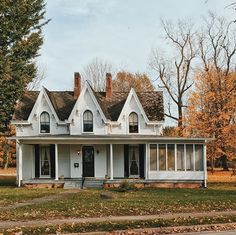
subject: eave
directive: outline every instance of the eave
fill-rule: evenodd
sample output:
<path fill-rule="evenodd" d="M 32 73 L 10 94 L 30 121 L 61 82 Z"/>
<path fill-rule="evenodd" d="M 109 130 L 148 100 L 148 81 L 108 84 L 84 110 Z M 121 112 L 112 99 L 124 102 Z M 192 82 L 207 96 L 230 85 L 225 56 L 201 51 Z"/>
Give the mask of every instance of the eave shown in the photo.
<path fill-rule="evenodd" d="M 8 139 L 13 139 L 23 144 L 55 144 L 53 143 L 61 144 L 85 144 L 89 145 L 100 144 L 111 144 L 109 143 L 118 144 L 130 144 L 134 143 L 139 144 L 154 143 L 181 143 L 185 144 L 198 143 L 205 143 L 214 139 L 210 138 L 197 138 L 175 137 L 167 137 L 151 135 L 94 135 L 56 135 L 55 136 L 49 135 L 31 136 L 27 137 L 21 136 L 11 137 Z"/>

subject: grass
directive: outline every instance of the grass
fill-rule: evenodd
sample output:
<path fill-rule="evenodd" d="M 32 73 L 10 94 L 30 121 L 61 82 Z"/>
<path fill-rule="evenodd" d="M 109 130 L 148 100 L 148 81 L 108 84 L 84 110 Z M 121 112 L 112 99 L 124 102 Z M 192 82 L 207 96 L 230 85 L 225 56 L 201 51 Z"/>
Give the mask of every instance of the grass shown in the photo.
<path fill-rule="evenodd" d="M 1 194 L 0 201 L 0 207 L 11 205 L 17 203 L 27 202 L 28 201 L 35 198 L 39 198 L 50 195 L 56 194 L 60 192 L 62 190 L 56 189 L 58 190 L 42 189 L 33 189 L 6 187 L 0 187 L 0 196 Z M 3 214 L 6 212 L 2 212 Z"/>
<path fill-rule="evenodd" d="M 186 218 L 164 219 L 147 220 L 137 221 L 126 221 L 114 222 L 78 223 L 70 223 L 59 225 L 50 226 L 30 227 L 26 227 L 11 229 L 0 229 L 0 233 L 1 232 L 7 235 L 13 234 L 13 232 L 23 232 L 23 234 L 30 234 L 39 235 L 43 234 L 74 233 L 78 233 L 95 231 L 99 232 L 100 231 L 107 231 L 122 230 L 142 228 L 162 228 L 171 227 L 197 225 L 202 225 L 211 224 L 212 227 L 215 224 L 236 222 L 235 216 L 219 216 L 217 217 L 204 217 L 196 218 L 190 217 Z"/>
<path fill-rule="evenodd" d="M 236 189 L 235 184 L 229 184 L 225 185 L 219 184 L 210 184 L 208 189 L 142 189 L 135 191 L 131 191 L 123 193 L 115 191 L 111 191 L 115 195 L 115 199 L 105 200 L 100 198 L 100 193 L 106 191 L 95 189 L 78 191 L 74 193 L 66 195 L 66 198 L 59 198 L 56 200 L 39 204 L 19 208 L 0 211 L 0 220 L 7 220 L 11 219 L 16 220 L 26 220 L 39 219 L 76 217 L 80 218 L 87 217 L 96 217 L 116 215 L 139 215 L 156 214 L 186 212 L 192 212 L 215 211 L 236 210 Z M 22 199 L 27 200 L 31 198 L 44 196 L 48 194 L 53 194 L 61 192 L 54 189 L 41 190 L 43 189 L 34 190 L 30 189 L 16 189 L 0 188 L 1 202 L 7 202 L 12 203 Z"/>

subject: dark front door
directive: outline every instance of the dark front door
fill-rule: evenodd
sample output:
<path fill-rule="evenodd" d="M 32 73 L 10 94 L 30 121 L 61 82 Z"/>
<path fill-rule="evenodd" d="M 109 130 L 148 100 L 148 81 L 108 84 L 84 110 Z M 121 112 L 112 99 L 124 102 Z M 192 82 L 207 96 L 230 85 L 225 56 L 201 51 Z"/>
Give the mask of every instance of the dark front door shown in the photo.
<path fill-rule="evenodd" d="M 92 147 L 83 147 L 83 152 L 82 150 L 83 158 L 83 177 L 94 177 L 94 148 Z"/>

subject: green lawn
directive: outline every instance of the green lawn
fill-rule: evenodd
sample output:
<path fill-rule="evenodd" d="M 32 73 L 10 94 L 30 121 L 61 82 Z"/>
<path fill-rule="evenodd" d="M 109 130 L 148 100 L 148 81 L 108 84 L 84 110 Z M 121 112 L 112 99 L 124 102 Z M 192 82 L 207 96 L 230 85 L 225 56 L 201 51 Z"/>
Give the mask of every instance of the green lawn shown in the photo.
<path fill-rule="evenodd" d="M 0 187 L 0 207 L 2 207 L 15 204 L 16 203 L 28 202 L 30 200 L 35 198 L 39 198 L 59 193 L 59 192 L 63 190 L 56 189 L 58 190 L 46 189 L 28 189 L 24 188 L 6 187 Z M 3 215 L 5 213 L 4 211 Z"/>
<path fill-rule="evenodd" d="M 115 195 L 115 199 L 101 199 L 99 194 L 105 190 L 83 190 L 68 194 L 63 198 L 40 204 L 22 207 L 23 208 L 11 209 L 0 211 L 0 220 L 7 220 L 11 219 L 16 220 L 23 220 L 56 218 L 71 217 L 96 217 L 114 215 L 134 215 L 157 214 L 176 212 L 215 211 L 236 210 L 236 189 L 235 184 L 211 184 L 208 189 L 144 189 L 123 193 L 115 191 L 110 191 Z M 24 200 L 25 201 L 35 197 L 41 197 L 50 194 L 55 194 L 61 192 L 61 190 L 51 189 L 43 190 L 5 188 L 0 188 L 0 192 L 1 198 L 0 203 L 4 205 L 18 201 Z"/>
<path fill-rule="evenodd" d="M 33 227 L 24 227 L 12 229 L 0 229 L 1 232 L 6 235 L 11 235 L 15 232 L 26 234 L 38 235 L 47 234 L 75 233 L 107 231 L 122 230 L 126 230 L 144 228 L 161 228 L 162 234 L 168 234 L 176 231 L 176 227 L 180 226 L 203 225 L 208 225 L 203 227 L 200 231 L 209 231 L 214 224 L 236 223 L 236 219 L 235 216 L 218 216 L 214 217 L 187 218 L 167 219 L 157 219 L 153 220 L 133 221 L 106 222 L 102 222 L 86 223 L 66 223 L 61 225 Z M 187 230 L 182 227 L 178 227 L 177 231 L 182 232 L 196 232 L 196 228 L 192 227 Z M 232 229 L 229 225 L 227 228 L 224 224 L 223 230 L 227 229 L 231 230 Z M 175 226 L 174 230 L 170 228 Z M 135 234 L 133 233 L 124 233 L 127 234 Z M 122 232 L 118 234 L 123 234 Z M 209 223 L 211 226 L 209 227 Z"/>

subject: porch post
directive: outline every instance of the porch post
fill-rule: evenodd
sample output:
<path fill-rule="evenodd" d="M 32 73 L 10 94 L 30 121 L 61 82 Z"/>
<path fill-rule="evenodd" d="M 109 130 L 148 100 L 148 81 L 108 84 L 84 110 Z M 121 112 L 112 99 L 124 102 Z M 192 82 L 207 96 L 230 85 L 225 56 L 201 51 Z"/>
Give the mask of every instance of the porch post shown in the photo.
<path fill-rule="evenodd" d="M 110 144 L 110 180 L 113 180 L 113 144 Z"/>
<path fill-rule="evenodd" d="M 18 187 L 22 186 L 21 185 L 22 177 L 22 144 L 19 143 L 18 148 L 19 146 L 19 150 L 18 154 L 19 152 L 18 159 Z"/>
<path fill-rule="evenodd" d="M 206 153 L 207 155 L 206 150 L 206 142 L 203 146 L 204 149 L 203 154 L 203 161 L 204 175 L 204 186 L 206 189 L 207 185 L 207 160 Z"/>
<path fill-rule="evenodd" d="M 55 180 L 58 180 L 58 144 L 55 144 Z"/>
<path fill-rule="evenodd" d="M 146 144 L 145 148 L 146 146 L 145 151 L 146 149 L 145 154 L 145 169 L 146 167 L 145 172 L 145 179 L 149 179 L 149 162 L 148 158 L 149 160 L 148 156 L 149 150 L 148 152 L 149 144 Z"/>

